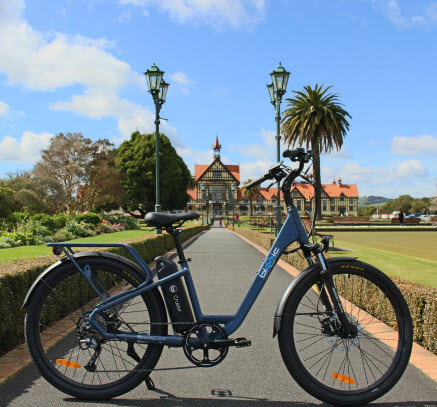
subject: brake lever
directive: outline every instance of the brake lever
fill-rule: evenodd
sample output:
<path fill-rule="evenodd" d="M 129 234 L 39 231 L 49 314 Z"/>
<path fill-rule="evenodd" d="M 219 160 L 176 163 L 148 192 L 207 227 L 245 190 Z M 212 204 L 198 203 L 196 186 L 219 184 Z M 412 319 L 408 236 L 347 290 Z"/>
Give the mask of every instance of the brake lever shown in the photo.
<path fill-rule="evenodd" d="M 267 193 L 269 190 L 276 182 L 272 182 L 266 189 Z"/>

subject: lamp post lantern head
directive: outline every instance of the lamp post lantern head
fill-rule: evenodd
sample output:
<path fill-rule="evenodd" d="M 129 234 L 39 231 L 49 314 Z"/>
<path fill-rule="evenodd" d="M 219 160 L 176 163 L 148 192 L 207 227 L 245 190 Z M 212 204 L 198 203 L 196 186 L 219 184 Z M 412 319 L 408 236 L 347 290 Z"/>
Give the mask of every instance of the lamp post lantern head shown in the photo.
<path fill-rule="evenodd" d="M 160 90 L 162 80 L 164 72 L 160 70 L 159 69 L 154 63 L 144 74 L 145 74 L 148 87 L 149 91 L 152 93 L 156 92 Z"/>
<path fill-rule="evenodd" d="M 273 82 L 270 82 L 272 83 L 266 85 L 268 89 L 270 98 L 273 105 L 275 105 L 276 101 L 276 98 L 273 87 Z"/>
<path fill-rule="evenodd" d="M 279 63 L 279 65 L 271 74 L 273 84 L 274 92 L 280 94 L 281 96 L 285 93 L 290 73 L 285 70 L 281 65 L 281 63 Z"/>
<path fill-rule="evenodd" d="M 159 95 L 159 101 L 161 104 L 165 103 L 165 100 L 169 85 L 170 84 L 166 83 L 163 79 L 161 81 Z"/>

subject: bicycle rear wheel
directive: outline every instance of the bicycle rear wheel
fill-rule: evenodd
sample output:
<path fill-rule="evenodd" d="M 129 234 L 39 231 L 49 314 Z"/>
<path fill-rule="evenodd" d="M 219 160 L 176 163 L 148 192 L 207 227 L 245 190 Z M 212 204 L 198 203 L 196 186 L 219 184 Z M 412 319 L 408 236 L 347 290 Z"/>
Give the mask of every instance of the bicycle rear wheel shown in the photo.
<path fill-rule="evenodd" d="M 334 312 L 327 312 L 322 304 L 321 294 L 325 290 L 320 275 L 320 270 L 315 270 L 302 279 L 288 299 L 284 309 L 278 338 L 280 349 L 284 362 L 292 376 L 308 393 L 325 402 L 340 406 L 354 406 L 366 404 L 380 397 L 387 392 L 397 383 L 407 366 L 412 346 L 412 327 L 411 318 L 406 302 L 395 284 L 379 270 L 365 263 L 358 261 L 341 261 L 331 264 L 334 284 L 339 294 L 342 305 L 349 320 L 356 328 L 356 333 L 350 338 L 345 338 L 341 331 L 339 322 Z"/>
<path fill-rule="evenodd" d="M 91 327 L 87 320 L 90 313 L 100 299 L 89 284 L 69 260 L 50 272 L 35 289 L 28 304 L 25 325 L 26 342 L 31 356 L 43 377 L 58 389 L 75 397 L 94 400 L 111 398 L 123 394 L 132 389 L 142 382 L 158 362 L 163 346 L 158 344 L 148 345 L 115 340 L 106 340 Z M 104 329 L 115 334 L 122 332 L 149 333 L 153 335 L 167 335 L 167 330 L 165 309 L 159 292 L 153 290 L 136 297 L 99 314 L 96 320 Z M 126 264 L 110 258 L 100 257 L 82 257 L 77 260 L 82 269 L 90 271 L 94 284 L 105 297 L 112 296 L 118 293 L 135 287 L 142 283 L 145 279 L 138 271 Z"/>

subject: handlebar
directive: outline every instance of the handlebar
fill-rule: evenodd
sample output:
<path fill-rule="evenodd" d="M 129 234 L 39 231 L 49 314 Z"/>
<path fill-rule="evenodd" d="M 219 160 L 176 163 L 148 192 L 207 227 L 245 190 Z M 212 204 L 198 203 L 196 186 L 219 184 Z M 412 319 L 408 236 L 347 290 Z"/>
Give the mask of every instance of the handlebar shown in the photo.
<path fill-rule="evenodd" d="M 246 190 L 249 190 L 254 187 L 261 184 L 261 183 L 270 179 L 269 174 L 265 174 L 264 176 L 245 185 L 244 186 Z"/>
<path fill-rule="evenodd" d="M 282 153 L 284 158 L 290 158 L 290 160 L 294 162 L 299 161 L 300 164 L 298 169 L 293 171 L 294 179 L 298 176 L 302 170 L 305 163 L 308 163 L 315 154 L 309 149 L 306 153 L 304 148 L 298 148 L 290 150 L 286 150 Z M 254 187 L 259 185 L 265 181 L 274 179 L 279 182 L 285 177 L 289 174 L 281 168 L 283 162 L 279 162 L 269 169 L 267 173 L 262 177 L 255 180 L 245 185 L 245 189 L 249 190 Z"/>

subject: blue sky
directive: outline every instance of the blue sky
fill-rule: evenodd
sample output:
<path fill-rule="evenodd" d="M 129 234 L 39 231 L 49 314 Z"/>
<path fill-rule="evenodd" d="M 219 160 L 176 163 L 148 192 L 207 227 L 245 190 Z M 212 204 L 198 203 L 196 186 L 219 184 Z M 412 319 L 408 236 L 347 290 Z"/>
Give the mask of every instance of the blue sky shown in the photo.
<path fill-rule="evenodd" d="M 90 139 L 107 138 L 118 145 L 137 129 L 143 132 L 154 132 L 154 107 L 142 73 L 154 63 L 166 72 L 164 78 L 171 85 L 161 115 L 169 120 L 160 126 L 194 173 L 194 164 L 209 164 L 212 159 L 212 145 L 217 134 L 222 146 L 222 158 L 225 163 L 241 165 L 241 181 L 260 176 L 275 160 L 275 114 L 265 85 L 270 82 L 269 74 L 280 62 L 291 74 L 285 98 L 306 85 L 331 84 L 352 117 L 343 148 L 338 152 L 322 155 L 322 181 L 326 183 L 340 176 L 344 183 L 357 183 L 360 195 L 380 195 L 393 198 L 405 193 L 418 197 L 437 195 L 437 77 L 437 1 L 376 0 L 66 0 L 0 0 L 0 178 L 10 171 L 31 169 L 52 136 L 60 132 L 81 132 Z"/>

